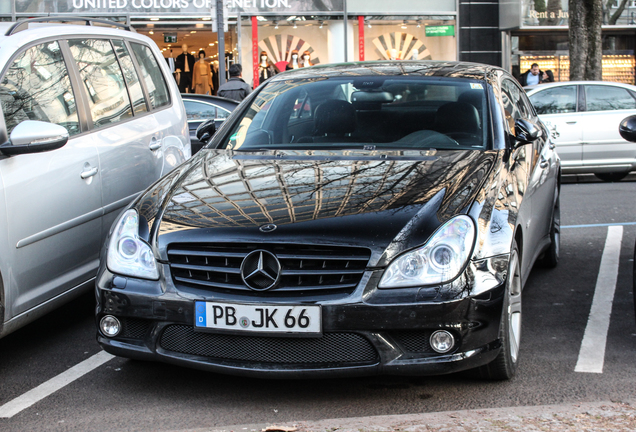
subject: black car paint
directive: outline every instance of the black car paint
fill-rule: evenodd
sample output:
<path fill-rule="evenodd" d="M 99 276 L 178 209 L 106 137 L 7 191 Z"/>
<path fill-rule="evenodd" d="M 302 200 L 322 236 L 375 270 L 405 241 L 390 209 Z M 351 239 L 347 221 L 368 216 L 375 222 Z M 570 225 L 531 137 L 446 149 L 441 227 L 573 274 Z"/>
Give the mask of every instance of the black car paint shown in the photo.
<path fill-rule="evenodd" d="M 489 89 L 492 118 L 492 150 L 482 152 L 460 151 L 404 152 L 360 151 L 344 161 L 331 153 L 278 151 L 251 153 L 212 149 L 226 140 L 227 127 L 214 136 L 208 148 L 158 182 L 132 205 L 148 224 L 147 239 L 153 246 L 161 267 L 161 281 L 147 281 L 113 275 L 103 264 L 97 277 L 98 321 L 105 313 L 154 320 L 152 331 L 141 341 L 109 339 L 98 333 L 98 340 L 106 351 L 122 356 L 158 360 L 216 371 L 254 376 L 285 377 L 389 373 L 394 374 L 434 374 L 454 372 L 487 363 L 497 355 L 500 347 L 498 333 L 511 243 L 514 238 L 520 249 L 524 283 L 534 262 L 550 242 L 548 225 L 560 171 L 558 159 L 552 156 L 547 167 L 541 167 L 539 162 L 548 134 L 541 122 L 537 125 L 542 131 L 538 139 L 528 144 L 518 143 L 511 134 L 505 132 L 499 84 L 503 72 L 496 68 L 450 63 L 428 68 L 409 63 L 396 65 L 379 64 L 377 70 L 402 68 L 407 73 L 434 76 L 460 75 L 460 68 L 467 77 L 484 79 Z M 255 295 L 247 297 L 233 293 L 175 288 L 167 258 L 167 245 L 176 238 L 181 242 L 229 241 L 308 242 L 323 244 L 354 244 L 370 248 L 372 256 L 362 281 L 350 296 L 332 298 L 323 304 L 323 332 L 339 330 L 358 331 L 374 343 L 381 357 L 379 364 L 339 368 L 288 368 L 263 364 L 244 365 L 169 352 L 155 346 L 157 338 L 167 323 L 193 324 L 194 318 L 193 299 L 232 302 L 316 303 L 317 299 L 279 296 Z M 272 221 L 279 226 L 273 233 L 263 233 L 257 229 L 262 222 L 235 218 L 225 226 L 206 228 L 170 203 L 170 198 L 181 193 L 183 185 L 209 179 L 215 171 L 228 175 L 241 175 L 238 166 L 244 164 L 301 169 L 317 165 L 326 170 L 340 162 L 354 163 L 362 160 L 388 169 L 390 162 L 402 167 L 405 174 L 393 188 L 411 192 L 400 196 L 382 211 L 371 211 L 359 206 L 380 193 L 370 188 L 358 202 L 344 204 L 341 214 L 323 215 L 319 212 L 294 220 L 282 217 Z M 443 286 L 394 289 L 380 289 L 376 287 L 386 265 L 403 252 L 423 244 L 441 224 L 457 214 L 468 214 L 476 223 L 478 231 L 475 249 L 467 267 L 458 278 Z M 449 328 L 461 342 L 457 351 L 445 355 L 417 356 L 404 352 L 391 337 L 391 330 L 435 328 Z M 301 205 L 308 195 L 320 193 L 327 185 L 308 180 L 303 183 L 305 199 L 291 193 L 291 208 Z M 324 67 L 325 75 L 340 73 L 334 68 Z M 220 222 L 218 216 L 209 214 L 210 221 Z M 362 66 L 351 66 L 353 74 Z M 363 175 L 361 170 L 353 170 L 354 175 Z M 300 72 L 286 77 L 305 76 Z M 542 217 L 544 227 L 535 222 Z"/>

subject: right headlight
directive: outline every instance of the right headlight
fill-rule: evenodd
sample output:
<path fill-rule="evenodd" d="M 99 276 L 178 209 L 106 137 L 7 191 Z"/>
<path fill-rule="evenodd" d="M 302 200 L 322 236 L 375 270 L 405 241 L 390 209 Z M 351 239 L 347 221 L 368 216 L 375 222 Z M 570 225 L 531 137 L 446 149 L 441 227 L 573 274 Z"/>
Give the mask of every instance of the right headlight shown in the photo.
<path fill-rule="evenodd" d="M 461 215 L 451 219 L 441 226 L 423 246 L 399 256 L 386 269 L 379 283 L 379 288 L 398 288 L 440 284 L 449 282 L 456 278 L 464 268 L 471 255 L 475 239 L 475 224 L 469 216 Z"/>
<path fill-rule="evenodd" d="M 147 279 L 155 280 L 159 279 L 159 272 L 155 258 L 151 248 L 146 242 L 139 237 L 139 217 L 136 210 L 130 209 L 125 212 L 117 222 L 114 229 L 109 242 L 107 257 L 107 266 L 110 271 L 117 274 Z"/>

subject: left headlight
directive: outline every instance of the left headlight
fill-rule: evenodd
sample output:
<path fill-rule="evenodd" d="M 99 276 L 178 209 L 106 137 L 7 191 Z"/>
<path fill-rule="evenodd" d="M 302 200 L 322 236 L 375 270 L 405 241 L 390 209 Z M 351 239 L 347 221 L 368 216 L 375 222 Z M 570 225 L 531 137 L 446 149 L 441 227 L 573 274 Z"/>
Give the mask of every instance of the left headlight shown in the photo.
<path fill-rule="evenodd" d="M 131 209 L 126 211 L 120 218 L 116 224 L 109 242 L 107 258 L 107 266 L 110 271 L 117 274 L 155 280 L 159 279 L 159 271 L 151 247 L 139 237 L 139 217 L 137 212 Z"/>
<path fill-rule="evenodd" d="M 451 219 L 441 226 L 423 246 L 402 255 L 393 261 L 386 269 L 379 283 L 379 288 L 399 288 L 426 285 L 441 284 L 451 281 L 457 277 L 464 268 L 471 255 L 475 239 L 475 224 L 469 216 L 463 215 Z"/>

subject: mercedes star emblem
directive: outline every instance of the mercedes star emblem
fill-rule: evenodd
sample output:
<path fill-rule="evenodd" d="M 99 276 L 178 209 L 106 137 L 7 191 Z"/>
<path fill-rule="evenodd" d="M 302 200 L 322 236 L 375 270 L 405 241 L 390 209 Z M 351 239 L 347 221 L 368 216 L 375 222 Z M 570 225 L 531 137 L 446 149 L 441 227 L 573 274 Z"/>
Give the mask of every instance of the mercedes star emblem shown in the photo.
<path fill-rule="evenodd" d="M 256 291 L 263 291 L 268 290 L 276 286 L 280 279 L 281 271 L 281 264 L 273 253 L 265 250 L 257 250 L 248 254 L 243 260 L 240 270 L 242 279 L 245 285 L 249 288 Z"/>
<path fill-rule="evenodd" d="M 262 232 L 271 232 L 277 229 L 277 225 L 270 223 L 271 224 L 266 224 L 259 227 L 259 230 Z"/>

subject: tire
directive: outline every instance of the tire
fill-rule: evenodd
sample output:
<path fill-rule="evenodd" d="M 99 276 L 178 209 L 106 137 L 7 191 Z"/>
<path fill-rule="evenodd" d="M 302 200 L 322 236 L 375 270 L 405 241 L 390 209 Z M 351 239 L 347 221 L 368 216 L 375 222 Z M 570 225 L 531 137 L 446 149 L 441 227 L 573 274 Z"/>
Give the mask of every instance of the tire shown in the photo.
<path fill-rule="evenodd" d="M 519 346 L 521 334 L 521 293 L 522 289 L 518 248 L 514 242 L 510 258 L 502 315 L 499 330 L 499 337 L 502 345 L 501 350 L 497 357 L 488 364 L 483 366 L 478 369 L 478 373 L 481 378 L 492 380 L 509 380 L 515 375 L 517 368 L 519 357 Z"/>
<path fill-rule="evenodd" d="M 560 253 L 560 197 L 559 188 L 557 188 L 555 192 L 557 196 L 556 197 L 552 218 L 550 232 L 550 240 L 551 242 L 549 248 L 544 253 L 540 261 L 540 263 L 543 267 L 554 268 L 558 265 Z"/>
<path fill-rule="evenodd" d="M 614 172 L 612 173 L 595 173 L 594 175 L 599 179 L 606 182 L 617 182 L 621 180 L 629 174 L 629 172 Z"/>

